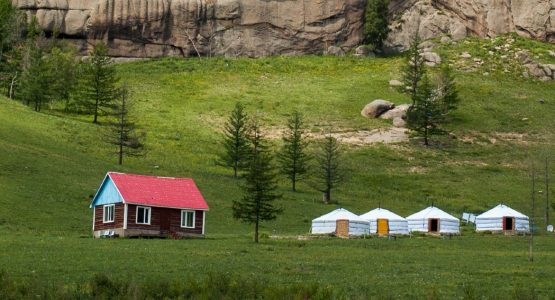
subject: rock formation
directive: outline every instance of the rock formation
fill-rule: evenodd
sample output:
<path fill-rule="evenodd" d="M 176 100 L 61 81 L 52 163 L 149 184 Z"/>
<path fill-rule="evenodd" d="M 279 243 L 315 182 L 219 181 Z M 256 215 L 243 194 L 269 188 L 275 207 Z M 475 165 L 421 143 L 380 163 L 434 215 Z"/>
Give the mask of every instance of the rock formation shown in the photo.
<path fill-rule="evenodd" d="M 36 15 L 39 23 L 46 32 L 51 32 L 57 29 L 62 37 L 72 41 L 85 51 L 98 41 L 103 40 L 107 42 L 112 56 L 125 57 L 144 57 L 205 55 L 252 56 L 313 54 L 321 54 L 331 46 L 337 46 L 347 50 L 361 43 L 364 6 L 364 1 L 354 0 L 323 0 L 319 1 L 305 0 L 205 0 L 13 0 L 16 6 L 31 15 Z"/>
<path fill-rule="evenodd" d="M 361 112 L 362 117 L 372 118 L 376 118 L 395 107 L 395 104 L 391 102 L 385 100 L 379 99 L 377 99 L 365 105 L 365 106 Z"/>
<path fill-rule="evenodd" d="M 410 39 L 418 28 L 422 38 L 427 39 L 444 35 L 449 35 L 456 40 L 471 35 L 490 37 L 509 32 L 514 32 L 526 37 L 555 43 L 555 0 L 391 0 L 390 7 L 390 33 L 386 42 L 387 50 L 393 52 L 407 49 Z"/>
<path fill-rule="evenodd" d="M 337 54 L 353 49 L 361 43 L 365 0 L 12 0 L 17 7 L 36 17 L 46 33 L 58 30 L 62 38 L 73 41 L 84 52 L 101 39 L 108 43 L 111 55 L 122 57 L 144 57 L 206 55 L 251 56 L 315 54 L 327 53 L 330 48 Z M 400 51 L 406 49 L 417 27 L 423 39 L 448 35 L 453 39 L 460 39 L 469 35 L 491 36 L 514 31 L 523 36 L 555 43 L 555 0 L 391 0 L 390 7 L 391 31 L 386 42 L 387 51 Z"/>

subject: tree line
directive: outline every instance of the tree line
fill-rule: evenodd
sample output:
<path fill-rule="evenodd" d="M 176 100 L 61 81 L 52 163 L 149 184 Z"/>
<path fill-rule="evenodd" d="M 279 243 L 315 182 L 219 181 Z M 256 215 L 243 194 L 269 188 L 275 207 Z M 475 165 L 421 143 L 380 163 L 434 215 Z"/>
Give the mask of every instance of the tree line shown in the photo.
<path fill-rule="evenodd" d="M 343 180 L 345 171 L 341 164 L 342 149 L 338 141 L 329 132 L 319 144 L 317 151 L 309 152 L 310 142 L 307 135 L 303 114 L 294 110 L 287 121 L 287 128 L 282 137 L 282 147 L 275 153 L 269 150 L 269 142 L 262 132 L 259 116 L 249 117 L 243 105 L 237 102 L 225 125 L 222 145 L 224 150 L 220 155 L 218 164 L 232 169 L 234 178 L 240 178 L 245 179 L 241 186 L 244 196 L 233 202 L 233 218 L 255 225 L 255 242 L 258 242 L 259 225 L 261 221 L 274 220 L 282 210 L 273 203 L 283 196 L 277 192 L 277 176 L 281 175 L 290 182 L 292 192 L 297 192 L 297 183 L 312 176 L 310 185 L 315 189 L 323 194 L 323 203 L 332 203 L 332 191 Z"/>
<path fill-rule="evenodd" d="M 126 85 L 121 83 L 108 52 L 107 46 L 103 43 L 96 44 L 88 57 L 82 58 L 74 47 L 62 39 L 57 38 L 58 33 L 55 29 L 52 38 L 48 38 L 41 29 L 35 16 L 29 19 L 12 5 L 10 0 L 0 0 L 0 90 L 10 99 L 21 102 L 39 113 L 45 108 L 50 109 L 54 106 L 63 108 L 64 113 L 90 115 L 92 123 L 100 125 L 100 117 L 103 121 L 106 143 L 111 144 L 118 159 L 118 163 L 122 165 L 124 156 L 141 155 L 143 148 L 142 135 L 138 133 L 129 113 L 129 91 Z"/>

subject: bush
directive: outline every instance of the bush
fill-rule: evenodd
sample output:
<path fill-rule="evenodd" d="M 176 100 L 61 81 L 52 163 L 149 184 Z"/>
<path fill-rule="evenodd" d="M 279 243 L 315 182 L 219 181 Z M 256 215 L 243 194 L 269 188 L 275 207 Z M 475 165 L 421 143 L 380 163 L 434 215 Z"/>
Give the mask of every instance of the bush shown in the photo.
<path fill-rule="evenodd" d="M 380 49 L 383 47 L 383 43 L 387 36 L 389 30 L 388 27 L 388 10 L 389 0 L 368 0 L 365 13 L 364 36 L 364 40 L 366 44 L 373 45 L 376 49 Z"/>

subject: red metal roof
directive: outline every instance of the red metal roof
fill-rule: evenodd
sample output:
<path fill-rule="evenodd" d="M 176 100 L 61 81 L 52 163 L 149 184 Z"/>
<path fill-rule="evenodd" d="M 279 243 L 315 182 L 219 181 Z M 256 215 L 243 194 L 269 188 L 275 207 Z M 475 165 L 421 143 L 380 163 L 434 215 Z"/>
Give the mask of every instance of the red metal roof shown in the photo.
<path fill-rule="evenodd" d="M 193 180 L 189 178 L 182 178 L 162 177 L 109 172 L 108 175 L 112 180 L 123 198 L 125 203 L 153 206 L 186 209 L 186 208 L 202 210 L 208 210 L 208 206 L 202 195 Z"/>

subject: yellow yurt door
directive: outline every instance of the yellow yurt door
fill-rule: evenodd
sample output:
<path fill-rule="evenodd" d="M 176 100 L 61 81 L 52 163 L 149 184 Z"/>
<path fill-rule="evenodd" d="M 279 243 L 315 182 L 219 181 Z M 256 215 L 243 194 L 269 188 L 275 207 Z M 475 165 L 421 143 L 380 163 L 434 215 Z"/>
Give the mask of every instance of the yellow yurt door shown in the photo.
<path fill-rule="evenodd" d="M 388 220 L 386 219 L 377 219 L 377 232 L 379 236 L 384 236 L 388 235 L 389 231 Z"/>

